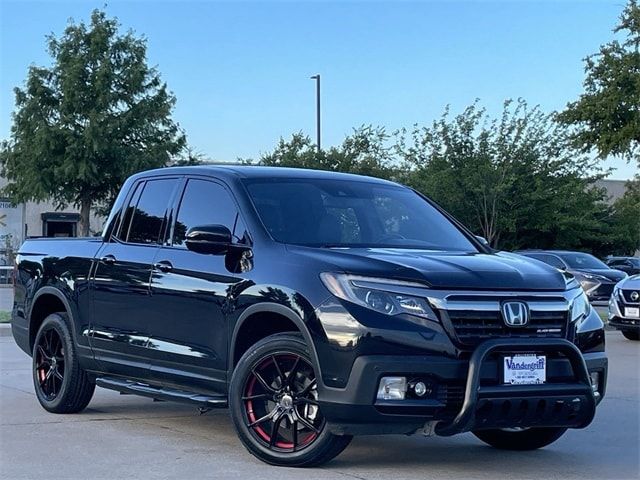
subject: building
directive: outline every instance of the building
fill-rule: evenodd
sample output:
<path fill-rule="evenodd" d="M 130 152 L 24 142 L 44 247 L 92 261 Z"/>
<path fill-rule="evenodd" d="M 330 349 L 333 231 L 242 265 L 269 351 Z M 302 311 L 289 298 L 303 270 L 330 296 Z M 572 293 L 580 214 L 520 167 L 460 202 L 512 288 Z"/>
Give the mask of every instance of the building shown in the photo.
<path fill-rule="evenodd" d="M 610 205 L 623 196 L 626 191 L 626 186 L 627 180 L 619 180 L 603 179 L 596 182 L 596 186 L 605 189 L 607 194 L 607 201 Z"/>
<path fill-rule="evenodd" d="M 63 210 L 57 210 L 55 205 L 50 202 L 31 202 L 15 204 L 10 198 L 0 197 L 0 265 L 12 264 L 13 253 L 27 237 L 74 237 L 78 235 L 80 215 L 78 210 L 71 207 Z M 101 232 L 104 218 L 92 214 L 90 221 L 91 235 Z M 7 183 L 6 179 L 0 177 L 0 189 L 4 187 Z"/>
<path fill-rule="evenodd" d="M 627 180 L 617 180 L 603 179 L 596 182 L 596 186 L 606 189 L 607 198 L 606 202 L 610 205 L 620 198 L 625 194 L 627 187 Z M 635 250 L 634 256 L 640 257 L 640 250 Z"/>

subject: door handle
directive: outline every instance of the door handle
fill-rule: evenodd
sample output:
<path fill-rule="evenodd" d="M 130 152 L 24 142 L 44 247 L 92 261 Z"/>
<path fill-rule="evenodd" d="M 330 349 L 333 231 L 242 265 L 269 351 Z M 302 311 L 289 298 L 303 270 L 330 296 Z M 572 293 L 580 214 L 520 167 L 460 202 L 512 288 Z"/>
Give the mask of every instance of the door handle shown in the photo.
<path fill-rule="evenodd" d="M 154 264 L 154 269 L 158 270 L 162 272 L 168 272 L 172 270 L 173 268 L 172 264 L 168 261 L 164 260 L 166 261 L 161 261 Z"/>
<path fill-rule="evenodd" d="M 100 261 L 101 262 L 108 265 L 112 265 L 115 264 L 116 260 L 116 257 L 112 255 L 109 254 L 101 258 Z"/>

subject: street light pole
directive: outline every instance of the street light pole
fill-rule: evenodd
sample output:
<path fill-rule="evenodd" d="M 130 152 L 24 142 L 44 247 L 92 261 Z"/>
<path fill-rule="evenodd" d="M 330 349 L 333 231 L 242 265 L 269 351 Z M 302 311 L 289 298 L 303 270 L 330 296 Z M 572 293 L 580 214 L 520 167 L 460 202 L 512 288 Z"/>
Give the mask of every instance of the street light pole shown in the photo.
<path fill-rule="evenodd" d="M 316 80 L 316 116 L 317 116 L 316 120 L 317 126 L 316 124 L 317 130 L 317 149 L 319 153 L 321 149 L 321 110 L 320 87 L 320 75 L 318 74 L 309 78 Z"/>

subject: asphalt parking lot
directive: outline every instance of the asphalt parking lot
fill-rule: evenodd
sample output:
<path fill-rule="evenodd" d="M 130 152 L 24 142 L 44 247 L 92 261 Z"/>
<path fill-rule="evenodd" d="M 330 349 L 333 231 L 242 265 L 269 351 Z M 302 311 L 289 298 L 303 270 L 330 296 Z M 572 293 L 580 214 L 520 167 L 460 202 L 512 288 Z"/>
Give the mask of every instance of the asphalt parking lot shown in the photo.
<path fill-rule="evenodd" d="M 198 479 L 209 478 L 304 479 L 425 479 L 429 478 L 456 479 L 540 478 L 551 479 L 625 479 L 640 478 L 640 383 L 640 343 L 625 340 L 618 332 L 609 332 L 607 336 L 611 370 L 607 395 L 592 425 L 588 429 L 571 431 L 553 445 L 543 450 L 523 453 L 497 451 L 485 446 L 469 434 L 448 438 L 427 438 L 420 436 L 377 436 L 356 438 L 348 449 L 336 459 L 322 468 L 303 471 L 266 466 L 248 454 L 237 439 L 226 410 L 213 411 L 201 416 L 192 407 L 123 395 L 98 388 L 90 406 L 80 415 L 49 415 L 38 404 L 33 392 L 30 373 L 30 358 L 18 349 L 11 337 L 0 337 L 0 477 L 4 479 L 24 479 L 65 478 L 69 479 L 162 478 Z"/>

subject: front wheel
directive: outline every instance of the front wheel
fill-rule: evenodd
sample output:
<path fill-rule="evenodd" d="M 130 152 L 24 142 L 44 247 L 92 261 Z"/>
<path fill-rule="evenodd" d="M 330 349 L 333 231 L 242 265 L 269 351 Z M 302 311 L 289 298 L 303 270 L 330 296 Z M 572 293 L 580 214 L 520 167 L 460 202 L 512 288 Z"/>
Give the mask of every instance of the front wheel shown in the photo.
<path fill-rule="evenodd" d="M 621 330 L 624 337 L 630 340 L 636 341 L 640 341 L 640 331 Z"/>
<path fill-rule="evenodd" d="M 242 356 L 233 374 L 230 386 L 229 401 L 232 418 L 240 440 L 251 453 L 262 461 L 273 465 L 299 467 L 316 466 L 331 460 L 346 448 L 352 437 L 334 435 L 328 429 L 318 403 L 317 378 L 311 361 L 309 349 L 299 335 L 284 333 L 270 336 L 260 341 Z"/>
<path fill-rule="evenodd" d="M 505 450 L 515 450 L 519 451 L 532 450 L 542 448 L 556 441 L 566 432 L 567 428 L 550 428 L 503 429 L 493 429 L 473 431 L 473 434 L 479 439 L 493 447 Z"/>

